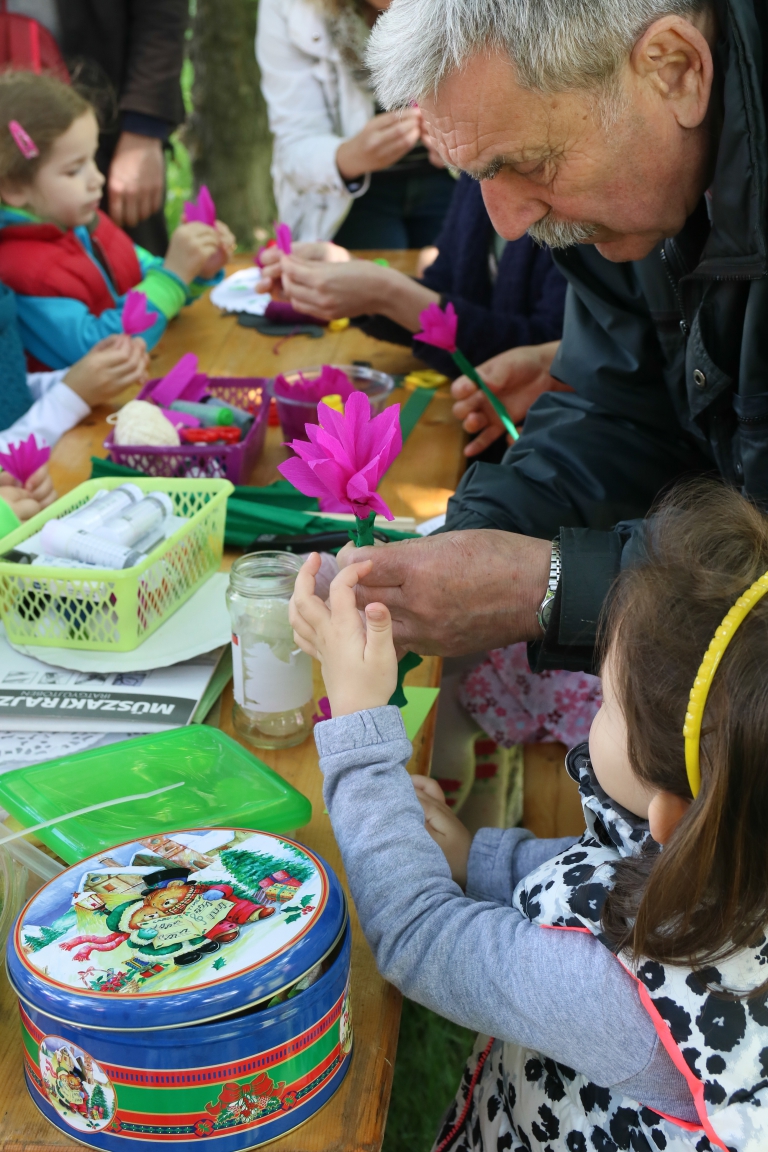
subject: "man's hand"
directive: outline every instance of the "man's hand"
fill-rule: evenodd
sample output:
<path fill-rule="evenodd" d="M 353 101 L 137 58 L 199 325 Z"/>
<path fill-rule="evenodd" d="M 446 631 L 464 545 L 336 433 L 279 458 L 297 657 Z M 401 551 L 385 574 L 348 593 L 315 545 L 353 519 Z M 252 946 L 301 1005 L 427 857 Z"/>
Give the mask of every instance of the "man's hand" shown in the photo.
<path fill-rule="evenodd" d="M 513 348 L 490 359 L 478 367 L 479 374 L 489 387 L 502 401 L 513 421 L 518 424 L 523 420 L 531 404 L 543 393 L 549 391 L 570 391 L 569 387 L 554 379 L 548 372 L 560 341 L 554 341 L 546 344 Z M 480 453 L 504 433 L 504 427 L 485 396 L 467 376 L 461 376 L 453 382 L 451 390 L 456 402 L 453 407 L 454 414 L 469 434 L 480 433 L 463 451 L 470 457 Z"/>
<path fill-rule="evenodd" d="M 109 214 L 118 226 L 135 226 L 163 207 L 165 167 L 161 140 L 128 132 L 123 132 L 119 138 L 109 170 L 107 183 Z"/>
<path fill-rule="evenodd" d="M 413 107 L 402 111 L 385 113 L 372 117 L 360 132 L 340 144 L 336 153 L 336 162 L 340 174 L 344 180 L 354 180 L 368 173 L 385 169 L 408 153 L 419 140 L 422 132 L 421 112 Z"/>
<path fill-rule="evenodd" d="M 218 268 L 226 261 L 222 257 L 222 239 L 217 226 L 214 227 L 198 222 L 180 224 L 172 234 L 167 254 L 164 261 L 164 267 L 178 276 L 186 285 L 218 262 Z"/>
<path fill-rule="evenodd" d="M 116 334 L 99 341 L 88 353 L 71 367 L 62 381 L 91 407 L 113 401 L 129 385 L 145 383 L 148 375 L 149 359 L 144 340 L 140 337 L 134 337 L 124 334 Z"/>
<path fill-rule="evenodd" d="M 363 623 L 356 606 L 354 589 L 359 577 L 370 571 L 370 563 L 352 564 L 341 570 L 331 583 L 327 605 L 315 593 L 315 578 L 321 566 L 321 556 L 315 552 L 310 555 L 298 574 L 289 609 L 289 616 L 297 645 L 305 652 L 320 661 L 325 685 L 333 717 L 386 705 L 397 686 L 397 659 L 393 643 L 390 614 L 381 604 L 368 604 Z"/>
<path fill-rule="evenodd" d="M 323 263 L 345 263 L 353 260 L 349 250 L 328 241 L 315 242 L 305 241 L 292 243 L 291 256 L 303 261 L 309 261 Z M 257 285 L 257 292 L 271 294 L 277 298 L 285 299 L 281 284 L 282 270 L 282 261 L 289 258 L 274 244 L 262 250 L 260 257 L 262 278 Z"/>
<path fill-rule="evenodd" d="M 338 555 L 339 566 L 367 561 L 371 563 L 370 571 L 360 573 L 357 589 L 357 604 L 361 608 L 373 603 L 385 605 L 391 614 L 394 640 L 398 649 L 447 656 L 456 656 L 502 647 L 518 641 L 538 639 L 542 634 L 535 615 L 547 590 L 552 542 L 492 529 L 446 532 L 418 540 L 407 540 L 359 549 L 347 546 Z"/>
<path fill-rule="evenodd" d="M 453 880 L 463 888 L 466 888 L 468 862 L 472 839 L 472 835 L 447 805 L 443 792 L 436 780 L 420 775 L 415 775 L 411 778 L 415 792 L 424 812 L 426 830 L 442 850 L 450 867 Z"/>

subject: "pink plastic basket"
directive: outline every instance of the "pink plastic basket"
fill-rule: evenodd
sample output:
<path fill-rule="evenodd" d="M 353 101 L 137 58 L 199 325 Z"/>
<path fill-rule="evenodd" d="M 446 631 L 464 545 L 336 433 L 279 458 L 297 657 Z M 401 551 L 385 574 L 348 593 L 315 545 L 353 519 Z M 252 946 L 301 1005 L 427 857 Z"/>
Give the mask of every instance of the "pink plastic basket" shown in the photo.
<path fill-rule="evenodd" d="M 112 462 L 132 468 L 147 476 L 193 478 L 226 478 L 236 485 L 249 483 L 252 469 L 261 453 L 266 432 L 269 407 L 268 380 L 255 377 L 208 377 L 207 391 L 210 395 L 235 406 L 255 413 L 254 420 L 244 440 L 236 444 L 194 445 L 182 445 L 178 447 L 162 447 L 119 445 L 114 444 L 114 432 L 110 432 L 104 443 Z M 147 399 L 158 381 L 154 379 L 146 384 L 136 398 Z"/>

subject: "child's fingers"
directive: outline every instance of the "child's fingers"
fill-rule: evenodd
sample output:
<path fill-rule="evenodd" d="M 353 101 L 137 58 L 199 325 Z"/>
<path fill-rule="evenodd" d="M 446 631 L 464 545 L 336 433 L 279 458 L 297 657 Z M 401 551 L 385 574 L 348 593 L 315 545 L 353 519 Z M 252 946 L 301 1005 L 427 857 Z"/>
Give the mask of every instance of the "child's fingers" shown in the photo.
<path fill-rule="evenodd" d="M 330 615 L 326 606 L 315 594 L 315 578 L 322 562 L 319 553 L 313 552 L 306 560 L 298 574 L 289 606 L 289 620 L 293 627 L 304 634 L 305 626 L 315 631 L 326 622 Z"/>
<path fill-rule="evenodd" d="M 318 653 L 316 647 L 302 636 L 294 629 L 294 641 L 299 648 L 313 659 L 319 659 Z"/>
<path fill-rule="evenodd" d="M 447 805 L 443 791 L 437 781 L 430 777 L 419 775 L 415 775 L 410 778 L 417 794 L 423 794 L 430 797 L 435 802 Z"/>
<path fill-rule="evenodd" d="M 391 616 L 387 607 L 380 603 L 374 603 L 366 606 L 365 610 L 366 626 L 366 659 L 383 655 L 388 655 L 394 651 Z"/>

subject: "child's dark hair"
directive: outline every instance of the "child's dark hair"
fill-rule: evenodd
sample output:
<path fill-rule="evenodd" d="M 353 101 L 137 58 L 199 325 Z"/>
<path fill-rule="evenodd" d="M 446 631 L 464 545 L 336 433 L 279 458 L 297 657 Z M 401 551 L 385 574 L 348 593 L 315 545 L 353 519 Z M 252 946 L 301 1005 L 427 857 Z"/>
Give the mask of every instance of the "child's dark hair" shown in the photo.
<path fill-rule="evenodd" d="M 23 187 L 33 180 L 38 168 L 46 159 L 55 141 L 68 130 L 72 123 L 87 112 L 93 110 L 91 104 L 75 89 L 50 75 L 16 71 L 7 71 L 0 74 L 0 180 Z M 40 155 L 27 160 L 13 138 L 8 126 L 10 121 L 17 121 L 35 144 Z"/>
<path fill-rule="evenodd" d="M 603 929 L 614 948 L 630 946 L 634 955 L 689 966 L 723 958 L 759 940 L 768 918 L 768 596 L 759 602 L 739 627 L 714 676 L 704 714 L 700 747 L 701 790 L 661 853 L 621 861 L 603 913 Z M 678 488 L 655 511 L 646 533 L 647 561 L 622 573 L 615 587 L 603 630 L 602 652 L 610 652 L 612 672 L 627 726 L 629 759 L 636 776 L 653 787 L 691 800 L 684 758 L 683 726 L 690 689 L 708 646 L 724 616 L 747 588 L 768 570 L 768 518 L 739 494 L 711 481 Z"/>

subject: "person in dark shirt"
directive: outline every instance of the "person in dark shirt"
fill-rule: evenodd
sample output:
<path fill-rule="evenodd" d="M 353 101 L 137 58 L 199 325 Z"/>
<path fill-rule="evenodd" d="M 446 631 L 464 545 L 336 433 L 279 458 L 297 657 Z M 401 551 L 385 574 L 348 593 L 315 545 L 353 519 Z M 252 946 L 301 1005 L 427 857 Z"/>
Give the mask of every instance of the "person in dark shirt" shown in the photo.
<path fill-rule="evenodd" d="M 526 236 L 507 243 L 496 234 L 483 202 L 480 184 L 462 175 L 456 184 L 451 204 L 437 243 L 438 256 L 417 280 L 377 263 L 353 258 L 349 251 L 329 243 L 296 243 L 291 256 L 282 255 L 277 248 L 268 248 L 260 254 L 264 272 L 263 290 L 279 291 L 296 309 L 326 321 L 351 316 L 368 334 L 392 342 L 413 344 L 414 353 L 429 365 L 452 378 L 459 374 L 449 354 L 413 338 L 420 326 L 419 313 L 431 303 L 452 303 L 458 315 L 458 345 L 473 364 L 479 364 L 514 346 L 545 344 L 561 337 L 566 284 L 547 250 Z M 503 430 L 499 424 L 492 429 L 497 437 Z M 470 424 L 468 431 L 480 431 Z M 468 454 L 475 455 L 470 444 Z"/>

